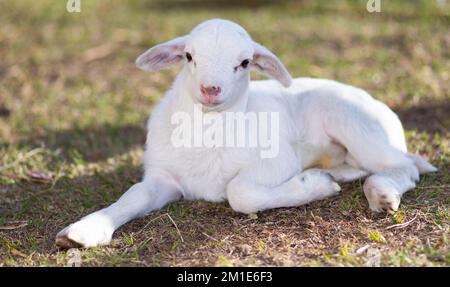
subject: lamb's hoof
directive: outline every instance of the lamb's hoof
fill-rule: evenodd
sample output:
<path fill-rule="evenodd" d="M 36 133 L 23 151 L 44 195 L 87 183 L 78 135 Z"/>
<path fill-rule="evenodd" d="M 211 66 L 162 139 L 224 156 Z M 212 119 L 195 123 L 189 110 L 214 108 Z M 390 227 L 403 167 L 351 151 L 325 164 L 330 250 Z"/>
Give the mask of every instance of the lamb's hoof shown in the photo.
<path fill-rule="evenodd" d="M 335 192 L 335 193 L 339 193 L 341 190 L 341 188 L 337 182 L 333 182 L 332 185 Z"/>
<path fill-rule="evenodd" d="M 391 214 L 395 213 L 398 209 L 401 201 L 401 195 L 398 190 L 386 181 L 379 178 L 368 178 L 364 184 L 363 188 L 367 199 L 369 203 L 369 207 L 372 211 L 377 212 L 381 212 L 385 211 Z"/>
<path fill-rule="evenodd" d="M 331 196 L 336 195 L 342 190 L 338 183 L 334 181 L 333 177 L 328 173 L 318 169 L 309 169 L 302 172 L 299 176 L 302 183 L 310 186 L 309 188 L 313 190 L 318 194 L 317 199 L 322 199 Z"/>
<path fill-rule="evenodd" d="M 114 229 L 110 222 L 103 217 L 96 215 L 89 216 L 65 228 L 58 233 L 55 240 L 56 245 L 62 248 L 69 248 L 92 247 L 102 245 L 107 245 L 111 240 Z"/>
<path fill-rule="evenodd" d="M 60 236 L 59 232 L 57 236 L 56 235 L 55 243 L 59 248 L 66 249 L 75 248 L 79 248 L 83 247 L 82 245 L 77 242 L 72 240 L 68 238 L 66 234 L 61 234 Z"/>

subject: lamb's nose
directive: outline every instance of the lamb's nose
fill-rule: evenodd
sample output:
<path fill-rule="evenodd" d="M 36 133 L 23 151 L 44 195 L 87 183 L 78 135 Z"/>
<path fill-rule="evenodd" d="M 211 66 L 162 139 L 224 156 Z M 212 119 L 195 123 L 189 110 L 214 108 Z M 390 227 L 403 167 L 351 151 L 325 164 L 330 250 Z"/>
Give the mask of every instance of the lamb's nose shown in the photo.
<path fill-rule="evenodd" d="M 201 92 L 203 96 L 210 97 L 215 97 L 219 95 L 221 91 L 221 87 L 217 86 L 210 86 L 204 87 L 206 86 L 201 85 Z"/>

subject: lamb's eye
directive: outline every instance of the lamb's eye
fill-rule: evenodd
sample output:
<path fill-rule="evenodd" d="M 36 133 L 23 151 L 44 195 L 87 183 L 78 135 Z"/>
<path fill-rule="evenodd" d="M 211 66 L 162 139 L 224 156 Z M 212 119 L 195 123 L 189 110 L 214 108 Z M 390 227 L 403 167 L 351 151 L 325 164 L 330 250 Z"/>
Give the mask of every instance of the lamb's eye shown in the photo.
<path fill-rule="evenodd" d="M 186 60 L 187 58 L 188 62 L 191 62 L 192 61 L 192 57 L 190 53 L 186 53 Z"/>
<path fill-rule="evenodd" d="M 249 60 L 247 59 L 243 61 L 242 61 L 241 65 L 243 68 L 247 68 L 248 64 L 249 64 Z"/>

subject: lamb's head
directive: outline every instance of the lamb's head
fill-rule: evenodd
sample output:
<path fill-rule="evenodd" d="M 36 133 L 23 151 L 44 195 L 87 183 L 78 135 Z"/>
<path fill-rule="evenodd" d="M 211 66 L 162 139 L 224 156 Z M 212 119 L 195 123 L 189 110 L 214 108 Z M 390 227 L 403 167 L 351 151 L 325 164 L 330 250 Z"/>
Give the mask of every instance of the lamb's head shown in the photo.
<path fill-rule="evenodd" d="M 252 40 L 246 31 L 239 25 L 227 20 L 212 19 L 204 22 L 195 27 L 189 34 L 155 46 L 143 53 L 136 61 L 137 66 L 146 71 L 158 71 L 172 66 L 179 63 L 185 63 L 186 85 L 195 101 L 210 107 L 218 107 L 233 102 L 246 91 L 250 78 L 250 68 L 277 80 L 285 87 L 289 86 L 291 82 L 291 76 L 278 58 L 266 48 Z"/>

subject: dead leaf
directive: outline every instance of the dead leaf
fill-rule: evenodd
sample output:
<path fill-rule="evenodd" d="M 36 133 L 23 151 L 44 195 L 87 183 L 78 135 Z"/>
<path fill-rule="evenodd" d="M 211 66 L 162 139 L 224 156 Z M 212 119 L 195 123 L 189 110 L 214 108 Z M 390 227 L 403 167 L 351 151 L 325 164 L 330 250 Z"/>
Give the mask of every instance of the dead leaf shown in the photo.
<path fill-rule="evenodd" d="M 34 171 L 33 171 L 29 173 L 31 180 L 38 182 L 44 183 L 52 181 L 52 177 L 50 174 L 42 172 Z"/>
<path fill-rule="evenodd" d="M 12 248 L 11 250 L 10 248 L 10 253 L 13 255 L 22 257 L 26 258 L 27 256 L 27 255 L 14 248 Z"/>

